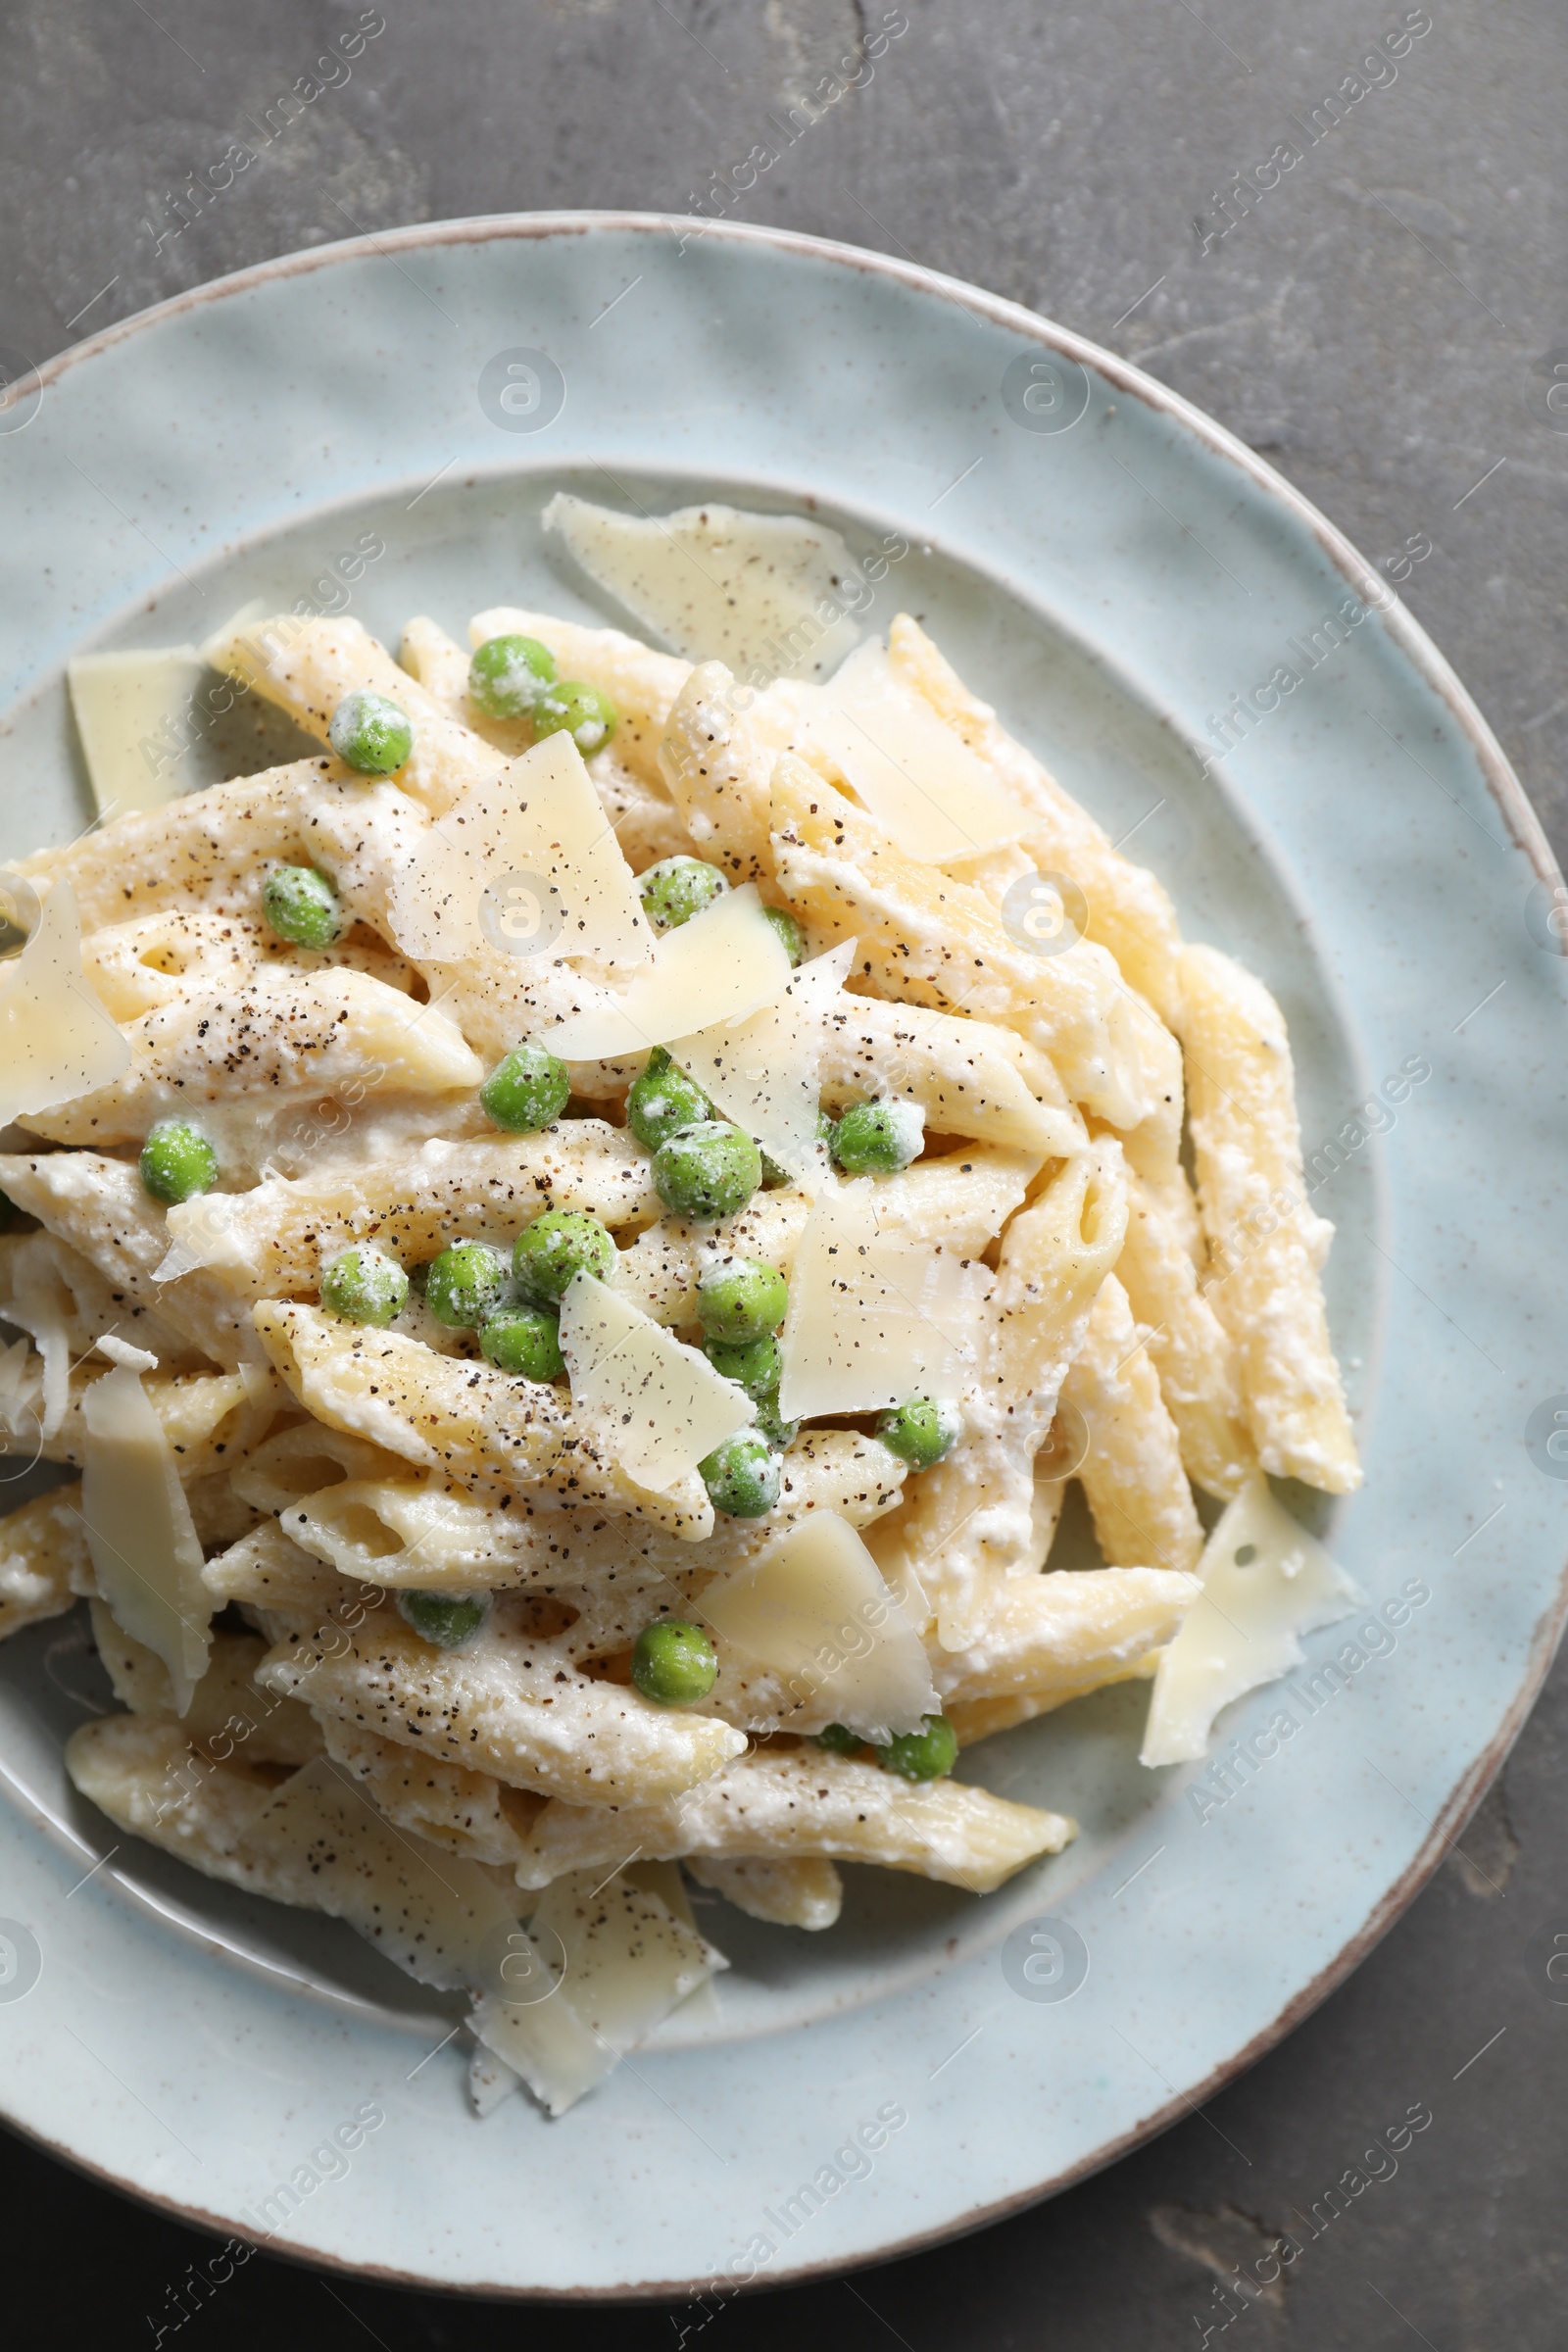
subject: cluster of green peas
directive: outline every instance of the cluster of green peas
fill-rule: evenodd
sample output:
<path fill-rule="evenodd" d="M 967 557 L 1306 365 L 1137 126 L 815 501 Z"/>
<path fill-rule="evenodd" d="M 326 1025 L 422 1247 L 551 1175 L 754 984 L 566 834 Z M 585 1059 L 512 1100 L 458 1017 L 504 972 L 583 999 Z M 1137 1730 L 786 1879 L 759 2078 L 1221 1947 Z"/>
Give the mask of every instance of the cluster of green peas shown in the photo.
<path fill-rule="evenodd" d="M 559 1338 L 559 1303 L 578 1271 L 611 1278 L 617 1254 L 609 1230 L 584 1211 L 545 1211 L 518 1235 L 510 1257 L 484 1242 L 457 1242 L 416 1273 L 428 1311 L 450 1328 L 476 1331 L 481 1354 L 499 1369 L 539 1382 L 565 1375 Z M 789 1299 L 783 1276 L 760 1261 L 734 1259 L 699 1285 L 698 1309 L 708 1358 L 759 1405 L 759 1421 L 698 1465 L 713 1508 L 739 1518 L 762 1517 L 778 1500 L 781 1451 L 796 1432 L 779 1414 L 780 1331 Z M 667 1209 L 694 1222 L 715 1222 L 740 1211 L 761 1184 L 788 1181 L 743 1130 L 724 1120 L 662 1048 L 656 1048 L 627 1096 L 627 1127 L 652 1154 L 655 1187 Z M 612 704 L 593 685 L 558 679 L 554 659 L 540 642 L 520 635 L 488 639 L 469 664 L 469 699 L 492 719 L 531 718 L 536 740 L 564 728 L 586 755 L 600 748 L 617 723 Z M 718 1668 L 711 1642 L 699 1626 L 664 1618 L 644 1629 L 633 1649 L 632 1680 L 645 1696 L 664 1704 L 693 1704 L 711 1690 Z M 486 1113 L 505 1132 L 535 1133 L 559 1118 L 571 1089 L 566 1065 L 530 1041 L 507 1054 L 480 1091 Z M 911 1163 L 922 1147 L 920 1114 L 898 1102 L 866 1102 L 818 1126 L 835 1161 L 850 1174 L 893 1172 Z M 371 1244 L 343 1250 L 323 1271 L 321 1304 L 346 1320 L 385 1328 L 404 1310 L 413 1284 L 401 1264 Z M 313 867 L 279 866 L 269 875 L 263 893 L 267 921 L 280 940 L 318 952 L 334 944 L 351 920 L 329 879 Z M 390 699 L 364 691 L 343 698 L 328 726 L 333 750 L 360 774 L 390 775 L 413 750 L 413 722 Z M 211 1189 L 219 1169 L 212 1144 L 192 1121 L 170 1118 L 153 1126 L 140 1156 L 141 1180 L 151 1197 L 172 1205 Z M 637 887 L 651 924 L 662 934 L 690 920 L 729 888 L 720 869 L 696 858 L 671 857 L 645 872 Z M 959 1432 L 956 1414 L 931 1398 L 913 1397 L 879 1418 L 878 1437 L 914 1468 L 930 1467 L 950 1450 Z M 406 1591 L 396 1596 L 401 1614 L 423 1639 L 446 1649 L 469 1640 L 488 1614 L 484 1597 Z M 945 1717 L 928 1717 L 922 1730 L 871 1750 L 885 1766 L 914 1781 L 950 1771 L 957 1745 Z M 763 909 L 795 966 L 805 954 L 802 928 L 787 908 Z M 841 1726 L 829 1726 L 820 1743 L 848 1754 L 867 1744 Z"/>
<path fill-rule="evenodd" d="M 612 735 L 618 718 L 612 703 L 601 690 L 586 681 L 560 680 L 554 657 L 541 641 L 519 634 L 494 636 L 475 650 L 468 670 L 468 697 L 477 711 L 495 721 L 530 719 L 535 742 L 559 732 L 568 732 L 585 757 L 599 750 Z M 356 773 L 378 777 L 390 775 L 406 763 L 414 747 L 414 724 L 396 701 L 371 691 L 355 691 L 341 700 L 332 712 L 327 733 L 334 751 Z"/>

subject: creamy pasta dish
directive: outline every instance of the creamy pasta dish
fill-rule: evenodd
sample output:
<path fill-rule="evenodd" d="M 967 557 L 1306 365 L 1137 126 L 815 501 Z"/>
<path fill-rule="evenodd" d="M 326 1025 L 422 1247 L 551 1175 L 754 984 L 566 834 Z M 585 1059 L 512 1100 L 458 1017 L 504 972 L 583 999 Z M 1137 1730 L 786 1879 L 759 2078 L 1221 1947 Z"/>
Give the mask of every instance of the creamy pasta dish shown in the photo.
<path fill-rule="evenodd" d="M 1071 1819 L 993 1794 L 964 1767 L 971 1746 L 1113 1682 L 1146 1681 L 1151 1770 L 1202 1756 L 1218 1710 L 1299 1659 L 1298 1634 L 1347 1612 L 1356 1590 L 1269 1491 L 1270 1476 L 1345 1494 L 1360 1477 L 1319 1279 L 1332 1229 L 1307 1206 L 1289 1041 L 1266 988 L 1214 947 L 1183 941 L 1167 895 L 1000 722 L 906 612 L 815 677 L 753 662 L 693 607 L 656 632 L 687 654 L 525 609 L 481 611 L 465 650 L 429 618 L 410 619 L 395 654 L 349 616 L 241 614 L 201 652 L 236 688 L 281 708 L 319 749 L 287 764 L 115 815 L 0 878 L 18 943 L 0 965 L 0 1425 L 8 1450 L 76 1474 L 0 1520 L 0 1634 L 86 1604 L 118 1706 L 81 1724 L 66 1753 L 74 1787 L 114 1824 L 222 1882 L 345 1920 L 422 1984 L 466 1995 L 475 2108 L 519 2086 L 560 2115 L 726 1965 L 691 1910 L 690 1883 L 785 1934 L 832 1931 L 846 1863 L 918 1874 L 981 1898 L 1073 1838 Z M 1069 1484 L 1082 1488 L 1103 1566 L 1054 1566 L 1053 1541 Z M 635 526 L 558 500 L 585 566 Z M 699 534 L 715 564 L 743 521 L 716 507 L 646 526 Z M 639 616 L 648 547 L 611 582 Z"/>

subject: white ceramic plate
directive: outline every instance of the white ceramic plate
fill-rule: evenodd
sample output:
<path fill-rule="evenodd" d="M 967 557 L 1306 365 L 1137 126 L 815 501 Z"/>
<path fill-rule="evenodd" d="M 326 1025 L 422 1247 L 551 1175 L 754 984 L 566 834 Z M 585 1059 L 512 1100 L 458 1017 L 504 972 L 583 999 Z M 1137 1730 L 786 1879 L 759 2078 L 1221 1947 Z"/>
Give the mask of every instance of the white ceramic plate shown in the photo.
<path fill-rule="evenodd" d="M 38 1628 L 1 1650 L 0 2082 L 17 2126 L 137 2196 L 317 2261 L 475 2292 L 612 2295 L 826 2270 L 932 2240 L 1056 2188 L 1147 2136 L 1254 2057 L 1344 1976 L 1419 1886 L 1498 1761 L 1538 1688 L 1561 1623 L 1566 1486 L 1544 1442 L 1568 1375 L 1537 1302 L 1562 1293 L 1563 964 L 1547 919 L 1557 879 L 1539 828 L 1477 711 L 1402 608 L 1368 612 L 1378 576 L 1269 468 L 1152 380 L 1004 302 L 883 258 L 773 232 L 720 227 L 685 245 L 658 219 L 557 215 L 439 224 L 285 259 L 146 313 L 22 380 L 0 408 L 0 853 L 72 837 L 90 815 L 61 680 L 72 651 L 196 638 L 247 598 L 348 608 L 383 635 L 424 610 L 461 635 L 473 609 L 517 600 L 596 616 L 539 536 L 538 509 L 556 487 L 660 509 L 702 495 L 826 514 L 861 552 L 888 531 L 910 541 L 871 619 L 909 608 L 1075 793 L 1165 877 L 1188 932 L 1239 954 L 1281 997 L 1297 1050 L 1305 1134 L 1339 1236 L 1329 1273 L 1331 1317 L 1360 1421 L 1368 1482 L 1343 1508 L 1293 1495 L 1377 1602 L 1416 1577 L 1432 1595 L 1361 1663 L 1227 1803 L 1194 1804 L 1189 1770 L 1150 1775 L 1135 1763 L 1142 1691 L 1110 1690 L 972 1751 L 963 1771 L 1079 1817 L 1080 1841 L 986 1900 L 854 1870 L 843 1924 L 817 1938 L 759 1928 L 715 1901 L 702 1919 L 732 1959 L 713 2021 L 680 2020 L 560 2124 L 515 2097 L 483 2126 L 468 2116 L 451 2013 L 332 1925 L 215 1886 L 112 1831 L 63 1781 L 61 1740 L 103 1690 L 76 1621 Z M 1036 1998 L 1018 1961 L 1042 1917 L 1089 1963 L 1071 1998 Z M 1210 727 L 1285 663 L 1302 682 L 1263 718 Z M 347 2161 L 312 2157 L 368 2101 L 387 2117 Z M 1223 1719 L 1226 1742 L 1261 1727 L 1282 1702 L 1264 1690 Z M 387 549 L 346 592 L 336 560 L 370 530 Z M 1385 1083 L 1413 1061 L 1431 1068 L 1390 1112 Z M 1312 1666 L 1342 1653 L 1353 1624 L 1311 1639 Z"/>

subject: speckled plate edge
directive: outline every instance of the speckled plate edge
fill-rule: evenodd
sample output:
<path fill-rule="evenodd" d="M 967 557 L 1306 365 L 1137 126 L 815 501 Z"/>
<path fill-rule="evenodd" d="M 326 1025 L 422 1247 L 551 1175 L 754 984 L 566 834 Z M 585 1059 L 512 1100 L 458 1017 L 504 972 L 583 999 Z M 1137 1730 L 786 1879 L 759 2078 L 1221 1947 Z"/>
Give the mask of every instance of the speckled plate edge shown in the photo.
<path fill-rule="evenodd" d="M 1165 416 L 1304 526 L 1355 596 L 1377 606 L 1389 638 L 1446 708 L 1471 750 L 1513 841 L 1548 886 L 1562 881 L 1543 827 L 1497 741 L 1450 664 L 1353 545 L 1290 482 L 1207 415 L 1108 350 L 1012 302 L 913 263 L 780 228 L 704 221 L 704 237 L 811 258 L 925 293 L 1094 369 L 1125 395 Z M 1497 1732 L 1452 1788 L 1416 1853 L 1354 1936 L 1252 2039 L 1189 2088 L 1046 2180 L 854 2256 L 776 2269 L 729 2291 L 767 2289 L 892 2260 L 971 2233 L 1077 2183 L 1160 2133 L 1242 2074 L 1286 2036 L 1353 1972 L 1424 1886 L 1504 1761 L 1545 1679 L 1568 1619 L 1568 1564 L 1565 1559 L 1552 1606 L 1539 1618 L 1521 1680 Z M 485 216 L 420 224 L 349 239 L 255 265 L 155 305 L 56 356 L 37 370 L 39 386 L 162 321 L 271 281 L 310 273 L 351 260 L 449 245 L 612 232 L 669 235 L 666 215 L 580 211 Z M 306 2266 L 454 2296 L 560 2303 L 662 2300 L 703 2291 L 705 2278 L 650 2279 L 612 2287 L 547 2288 L 479 2281 L 458 2287 L 383 2265 L 366 2265 L 270 2236 L 269 2253 Z M 7 2119 L 10 2128 L 79 2173 L 184 2223 L 226 2236 L 246 2234 L 230 2222 L 95 2165 L 72 2148 Z"/>

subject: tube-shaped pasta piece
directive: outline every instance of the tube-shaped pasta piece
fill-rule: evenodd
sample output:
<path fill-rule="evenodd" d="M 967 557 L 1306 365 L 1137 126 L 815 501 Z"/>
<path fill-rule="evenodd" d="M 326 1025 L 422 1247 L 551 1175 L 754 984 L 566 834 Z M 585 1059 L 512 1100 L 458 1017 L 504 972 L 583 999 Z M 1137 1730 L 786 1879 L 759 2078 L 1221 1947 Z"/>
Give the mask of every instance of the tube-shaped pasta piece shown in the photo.
<path fill-rule="evenodd" d="M 525 1833 L 540 1809 L 540 1799 L 475 1770 L 427 1755 L 323 1712 L 318 1737 L 324 1738 L 326 1753 L 362 1786 L 379 1813 L 388 1823 L 476 1862 L 514 1869 L 522 1854 Z"/>
<path fill-rule="evenodd" d="M 683 660 L 657 651 L 614 629 L 586 626 L 511 607 L 497 607 L 478 613 L 470 623 L 469 640 L 474 648 L 496 635 L 524 634 L 541 641 L 554 656 L 561 679 L 588 682 L 607 694 L 618 716 L 613 742 L 621 759 L 651 786 L 664 788 L 658 756 L 674 704 L 692 667 Z"/>
<path fill-rule="evenodd" d="M 243 1461 L 251 1446 L 259 1442 L 287 1398 L 281 1383 L 257 1366 L 232 1374 L 149 1374 L 144 1380 L 145 1393 L 171 1444 L 181 1483 L 194 1484 Z M 56 1428 L 43 1440 L 40 1459 L 81 1467 L 85 1459 L 86 1433 L 82 1407 L 86 1395 L 109 1368 L 97 1355 L 71 1370 L 66 1408 Z M 42 1402 L 36 1356 L 30 1362 L 19 1398 L 23 1427 Z"/>
<path fill-rule="evenodd" d="M 382 1595 L 337 1574 L 291 1542 L 270 1518 L 204 1564 L 202 1581 L 220 1608 L 233 1600 L 265 1614 L 267 1623 L 275 1615 L 284 1626 L 309 1618 L 314 1626 L 331 1621 L 356 1626 Z"/>
<path fill-rule="evenodd" d="M 772 881 L 773 863 L 769 834 L 772 753 L 758 741 L 744 714 L 731 671 L 720 662 L 705 662 L 691 671 L 674 703 L 659 750 L 660 769 L 700 854 L 717 865 L 736 883 Z"/>
<path fill-rule="evenodd" d="M 1129 1181 L 1129 1216 L 1123 1251 L 1116 1268 L 1134 1317 L 1145 1328 L 1148 1352 L 1156 1369 L 1161 1394 L 1178 1432 L 1183 1465 L 1194 1482 L 1208 1494 L 1228 1500 L 1235 1495 L 1255 1464 L 1255 1453 L 1244 1421 L 1235 1347 L 1202 1293 L 1190 1253 L 1147 1189 L 1135 1177 Z"/>
<path fill-rule="evenodd" d="M 836 1924 L 842 1907 L 843 1886 L 839 1871 L 829 1859 L 811 1856 L 734 1856 L 704 1855 L 688 1857 L 686 1867 L 694 1882 L 716 1892 L 745 1913 L 763 1922 L 820 1932 Z"/>
<path fill-rule="evenodd" d="M 1116 1568 L 990 1579 L 980 1633 L 960 1653 L 931 1648 L 932 1675 L 946 1711 L 1000 1699 L 1026 1698 L 1039 1702 L 1034 1713 L 1123 1676 L 1153 1648 L 1171 1641 L 1201 1586 L 1193 1575 L 1152 1568 Z"/>
<path fill-rule="evenodd" d="M 1162 1397 L 1157 1376 L 1117 1277 L 1108 1273 L 1098 1296 L 1080 1348 L 1062 1382 L 1061 1400 L 1083 1414 L 1089 1433 L 1089 1451 L 1079 1471 L 1102 1554 L 1113 1567 L 1153 1562 L 1170 1570 L 1190 1571 L 1202 1551 L 1203 1535 L 1182 1463 L 1176 1427 Z"/>
<path fill-rule="evenodd" d="M 126 812 L 64 848 L 43 850 L 22 861 L 18 869 L 32 880 L 66 878 L 76 898 L 85 939 L 100 926 L 122 923 L 136 914 L 180 906 L 252 916 L 259 911 L 267 865 L 272 858 L 316 862 L 316 826 L 324 821 L 327 836 L 340 839 L 353 817 L 372 833 L 399 807 L 407 818 L 421 826 L 424 816 L 391 785 L 350 780 L 336 759 L 307 759 L 183 797 L 154 809 Z M 340 882 L 335 862 L 322 858 Z"/>
<path fill-rule="evenodd" d="M 120 1827 L 175 1855 L 203 1873 L 275 1899 L 315 1908 L 305 1878 L 247 1841 L 276 1792 L 277 1775 L 264 1764 L 238 1759 L 220 1764 L 193 1751 L 185 1725 L 174 1715 L 109 1714 L 79 1725 L 65 1745 L 65 1763 L 74 1787 Z"/>
<path fill-rule="evenodd" d="M 710 1716 L 657 1705 L 633 1688 L 577 1674 L 555 1642 L 517 1634 L 482 1633 L 458 1649 L 440 1650 L 420 1639 L 390 1606 L 371 1611 L 352 1633 L 340 1623 L 317 1633 L 304 1620 L 271 1649 L 258 1671 L 258 1683 L 427 1755 L 490 1774 L 511 1787 L 597 1807 L 673 1796 L 713 1773 L 746 1749 L 745 1736 Z"/>
<path fill-rule="evenodd" d="M 662 1494 L 639 1487 L 577 1423 L 556 1389 L 469 1361 L 441 1355 L 395 1332 L 349 1324 L 315 1307 L 265 1300 L 253 1310 L 261 1341 L 291 1391 L 318 1419 L 364 1437 L 421 1466 L 507 1484 L 536 1483 L 566 1498 L 612 1503 L 696 1542 L 711 1531 L 713 1510 L 700 1478 L 692 1471 Z"/>
<path fill-rule="evenodd" d="M 1157 1112 L 1169 1088 L 1168 1054 L 1158 1042 L 1164 1033 L 1147 1005 L 1139 1008 L 1105 951 L 1082 939 L 1056 956 L 1041 956 L 1016 942 L 983 894 L 901 853 L 873 822 L 794 755 L 785 754 L 773 769 L 771 826 L 776 871 L 789 899 L 830 942 L 856 937 L 858 967 L 892 997 L 989 1019 L 1012 1029 L 1052 1058 L 1070 1097 L 1119 1128 L 1131 1128 Z"/>
<path fill-rule="evenodd" d="M 648 1157 L 627 1133 L 597 1119 L 572 1119 L 535 1136 L 429 1144 L 419 1150 L 321 1178 L 272 1179 L 241 1194 L 205 1196 L 169 1212 L 168 1234 L 191 1258 L 243 1297 L 264 1298 L 317 1287 L 323 1263 L 349 1245 L 372 1242 L 403 1262 L 416 1265 L 458 1240 L 485 1240 L 509 1249 L 522 1227 L 549 1208 L 585 1210 L 616 1232 L 652 1219 L 661 1211 Z"/>
<path fill-rule="evenodd" d="M 272 1771 L 233 1761 L 217 1765 L 191 1755 L 178 1718 L 107 1716 L 81 1726 L 66 1745 L 66 1765 L 77 1788 L 117 1823 L 209 1875 L 285 1903 L 344 1919 L 417 1982 L 446 1988 L 482 1986 L 488 1940 L 514 1921 L 516 1901 L 486 1869 L 451 1852 L 440 1854 L 385 1822 L 361 1788 L 322 1756 L 278 1785 Z"/>
<path fill-rule="evenodd" d="M 982 1380 L 964 1404 L 965 1436 L 945 1459 L 923 1474 L 896 1524 L 904 1555 L 932 1605 L 944 1647 L 962 1650 L 976 1636 L 989 1573 L 1027 1570 L 1040 1565 L 1034 1463 L 1050 1430 L 1064 1373 L 1079 1348 L 1096 1295 L 1121 1250 L 1126 1221 L 1125 1181 L 1118 1151 L 1102 1142 L 1061 1167 L 1033 1205 L 1013 1218 L 1004 1237 L 990 1316 Z"/>
<path fill-rule="evenodd" d="M 0 1518 L 0 1640 L 69 1610 L 77 1594 L 92 1592 L 95 1584 L 80 1506 L 80 1484 L 72 1484 L 39 1495 Z"/>
<path fill-rule="evenodd" d="M 83 1151 L 36 1155 L 0 1154 L 0 1191 L 98 1269 L 114 1292 L 125 1294 L 129 1304 L 121 1336 L 137 1334 L 129 1309 L 140 1307 L 176 1332 L 203 1357 L 218 1364 L 260 1363 L 262 1354 L 245 1305 L 215 1276 L 198 1269 L 164 1282 L 155 1277 L 169 1254 L 171 1236 L 165 1210 L 147 1194 L 134 1164 Z"/>
<path fill-rule="evenodd" d="M 211 640 L 202 651 L 214 665 L 246 682 L 290 714 L 305 732 L 327 745 L 332 714 L 348 694 L 368 690 L 397 704 L 412 723 L 414 747 L 398 774 L 398 788 L 435 816 L 441 815 L 467 782 L 496 773 L 502 757 L 467 726 L 449 718 L 441 707 L 358 621 L 350 617 L 309 617 L 281 614 L 248 623 Z"/>
<path fill-rule="evenodd" d="M 237 1119 L 236 1146 L 247 1125 L 286 1118 L 340 1089 L 448 1096 L 479 1086 L 484 1068 L 448 1015 L 348 966 L 305 974 L 281 965 L 259 965 L 236 986 L 193 987 L 122 1026 L 136 1056 L 125 1076 L 48 1111 L 29 1114 L 28 1129 L 58 1143 L 110 1146 L 141 1141 L 156 1120 L 175 1114 L 203 1123 L 231 1161 L 228 1128 Z"/>
<path fill-rule="evenodd" d="M 666 1602 L 751 1558 L 812 1511 L 827 1511 L 858 1527 L 866 1526 L 896 1506 L 908 1467 L 878 1441 L 849 1430 L 822 1429 L 800 1432 L 783 1454 L 779 1501 L 761 1522 L 725 1519 L 696 1547 L 642 1520 L 521 1494 L 505 1509 L 499 1489 L 465 1489 L 442 1475 L 356 1480 L 326 1486 L 283 1512 L 283 1526 L 292 1540 L 344 1574 L 373 1584 L 465 1592 L 540 1586 L 570 1592 L 579 1607 L 600 1578 L 612 1612 L 620 1610 L 626 1590 L 637 1592 L 664 1582 Z"/>
<path fill-rule="evenodd" d="M 542 1886 L 568 1870 L 610 1866 L 633 1849 L 651 1860 L 697 1856 L 815 1855 L 872 1863 L 988 1893 L 1040 1854 L 1058 1851 L 1075 1836 L 1076 1824 L 1058 1814 L 1017 1804 L 950 1779 L 914 1785 L 877 1767 L 813 1749 L 752 1753 L 673 1801 L 587 1805 L 552 1803 L 537 1818 L 516 1875 L 519 1886 Z"/>
<path fill-rule="evenodd" d="M 1106 947 L 1131 985 L 1172 1025 L 1179 1001 L 1176 965 L 1181 944 L 1168 895 L 1152 874 L 1120 855 L 1097 821 L 1056 781 L 1039 760 L 1005 732 L 993 710 L 964 686 L 936 646 L 910 615 L 899 613 L 890 627 L 890 661 L 895 673 L 916 689 L 1036 820 L 1018 847 L 1027 867 L 1065 874 L 1079 885 L 1088 903 L 1088 937 Z"/>
<path fill-rule="evenodd" d="M 1213 948 L 1185 949 L 1181 961 L 1183 1037 L 1199 1197 L 1213 1268 L 1205 1295 L 1237 1346 L 1247 1418 L 1263 1469 L 1337 1493 L 1352 1491 L 1362 1480 L 1318 1276 L 1334 1229 L 1307 1206 L 1290 1048 L 1279 1007 L 1259 981 Z"/>
<path fill-rule="evenodd" d="M 1015 1032 L 922 1006 L 844 994 L 829 1013 L 820 1076 L 823 1101 L 833 1111 L 869 1097 L 908 1101 L 923 1108 L 927 1131 L 1056 1157 L 1081 1147 L 1085 1133 L 1050 1061 Z"/>
<path fill-rule="evenodd" d="M 98 1338 L 114 1333 L 157 1356 L 166 1370 L 194 1370 L 206 1362 L 205 1353 L 154 1309 L 131 1298 L 71 1244 L 48 1232 L 0 1235 L 0 1319 L 30 1335 L 45 1359 L 46 1435 L 52 1434 L 67 1400 L 70 1369 L 92 1350 Z"/>
<path fill-rule="evenodd" d="M 1059 1687 L 1041 1695 L 1015 1692 L 986 1698 L 948 1702 L 945 1708 L 961 1749 L 1049 1713 L 1076 1698 L 1122 1682 L 1152 1681 L 1164 1649 L 1155 1647 L 1123 1667 L 1102 1674 L 1097 1673 L 1078 1688 Z"/>
<path fill-rule="evenodd" d="M 302 1764 L 323 1751 L 322 1734 L 306 1708 L 295 1701 L 258 1690 L 253 1678 L 269 1646 L 260 1636 L 219 1632 L 213 1639 L 207 1670 L 197 1682 L 182 1723 L 191 1747 L 221 1762 L 241 1752 L 246 1762 Z M 172 1689 L 163 1660 L 121 1629 L 105 1602 L 94 1598 L 90 1605 L 95 1643 L 121 1703 L 138 1715 L 167 1715 L 174 1713 Z"/>

